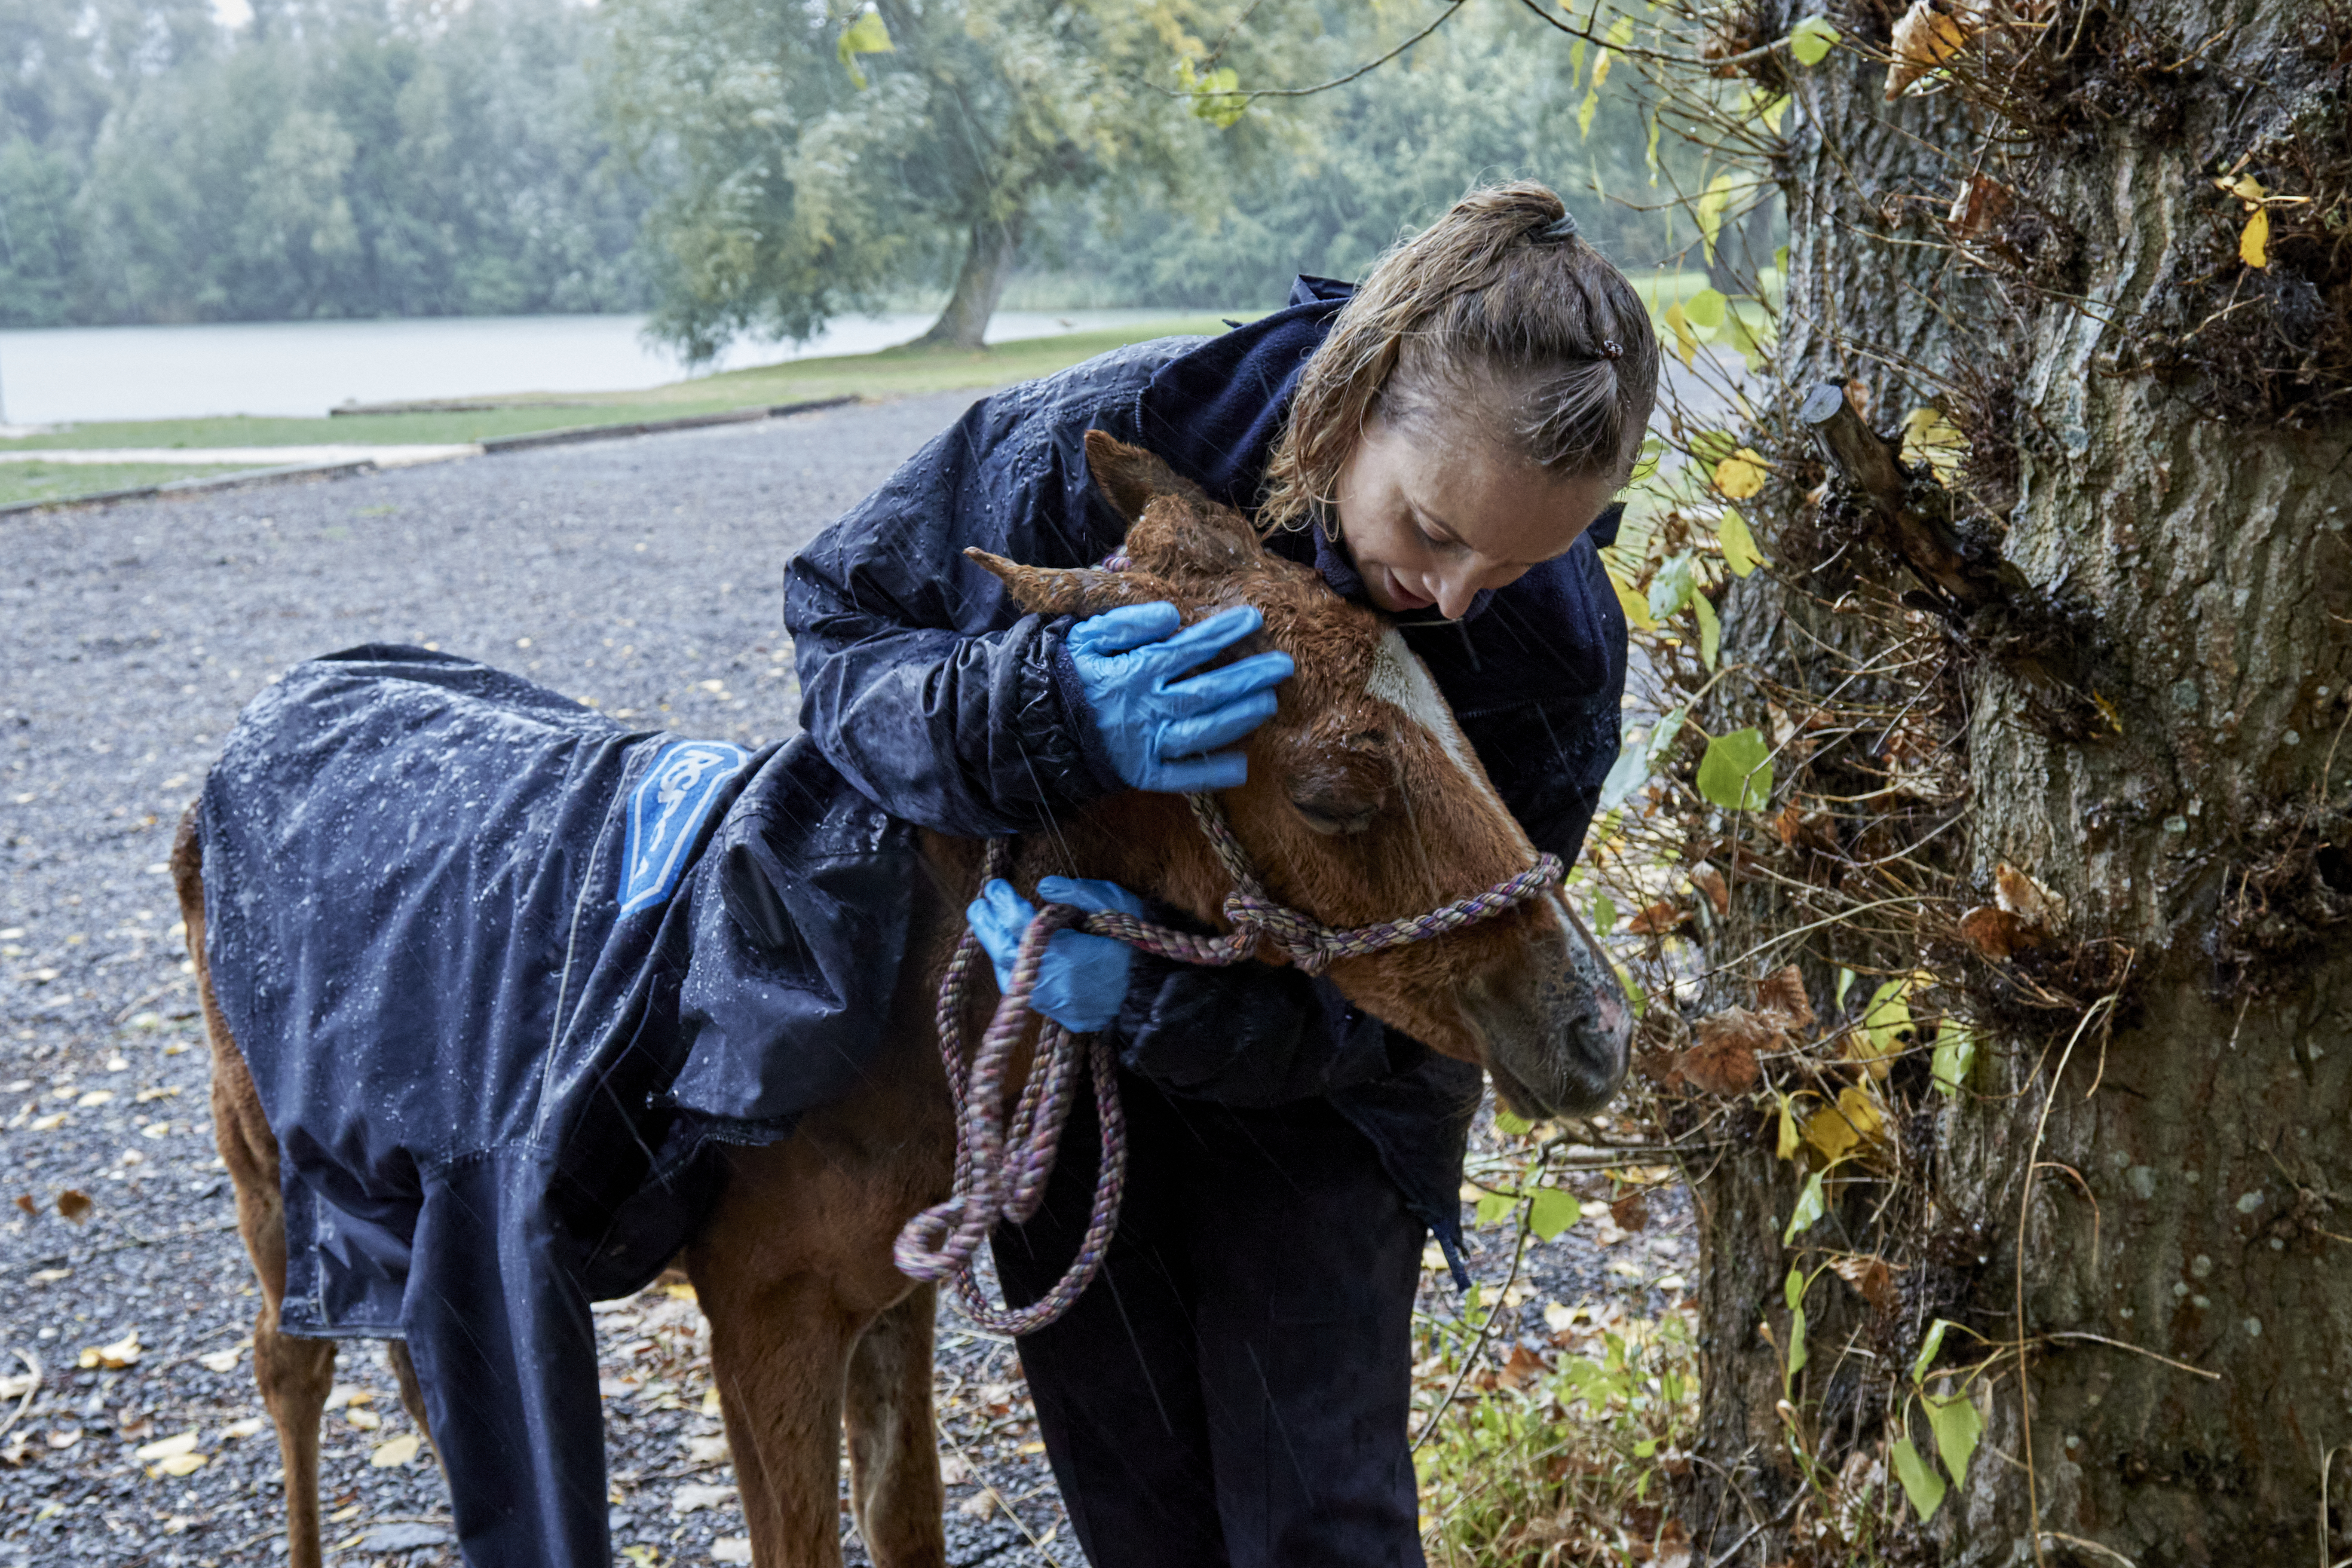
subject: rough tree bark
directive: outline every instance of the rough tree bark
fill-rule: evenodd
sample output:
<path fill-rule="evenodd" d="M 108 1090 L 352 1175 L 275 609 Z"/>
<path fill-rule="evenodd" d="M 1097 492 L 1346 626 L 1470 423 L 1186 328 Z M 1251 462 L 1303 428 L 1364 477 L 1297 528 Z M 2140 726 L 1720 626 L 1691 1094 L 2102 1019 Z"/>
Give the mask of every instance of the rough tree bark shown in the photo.
<path fill-rule="evenodd" d="M 2130 955 L 2120 993 L 2041 1024 L 1999 1006 L 2017 961 L 1950 945 L 1864 953 L 1884 965 L 1927 964 L 1979 1002 L 1983 1047 L 1966 1092 L 1903 1130 L 1917 1235 L 1888 1308 L 1825 1278 L 1808 1297 L 1813 1361 L 1783 1406 L 1785 1227 L 1805 1175 L 1762 1138 L 1725 1153 L 1698 1180 L 1706 1371 L 1698 1539 L 1718 1552 L 1906 1430 L 1895 1423 L 1925 1322 L 1951 1319 L 1941 1366 L 1982 1364 L 1983 1447 L 1910 1552 L 1954 1564 L 2332 1563 L 2351 1550 L 2352 1201 L 2352 748 L 2338 748 L 2352 715 L 2352 424 L 2344 410 L 2352 268 L 2337 258 L 2351 163 L 2352 14 L 2319 0 L 2076 0 L 2007 13 L 2049 25 L 2038 54 L 1972 87 L 1965 55 L 1939 91 L 1885 102 L 1885 55 L 1901 5 L 1843 0 L 1829 8 L 1847 49 L 1785 79 L 1797 97 L 1780 181 L 1790 216 L 1790 296 L 1776 373 L 1787 391 L 1773 440 L 1781 583 L 1751 577 L 1726 600 L 1726 650 L 1799 689 L 1860 645 L 1838 601 L 1840 573 L 1893 572 L 1812 501 L 1795 402 L 1812 383 L 1859 381 L 1879 429 L 1930 403 L 2009 468 L 1984 530 L 2079 656 L 2068 674 L 2099 719 L 2067 722 L 1982 616 L 1948 616 L 1969 803 L 1947 866 L 1955 906 L 1993 903 L 1996 867 L 2018 867 L 2063 900 L 2052 948 Z M 2247 193 L 2216 189 L 2250 173 L 2279 205 L 2267 267 L 2241 258 Z M 1836 1561 L 1776 1526 L 1748 1534 L 1743 1561 Z M 1834 1205 L 1814 1244 L 1864 1247 L 1868 1195 Z M 1971 174 L 1997 183 L 1990 222 L 1946 214 Z M 1766 929 L 1786 901 L 1767 879 L 1744 884 L 1748 913 Z M 1761 721 L 1761 700 L 1730 696 L 1726 718 Z M 1777 37 L 1806 11 L 1774 6 L 1760 29 Z"/>
<path fill-rule="evenodd" d="M 993 313 L 1017 257 L 1021 219 L 1018 214 L 1006 220 L 982 219 L 974 225 L 968 238 L 967 248 L 950 298 L 938 319 L 916 342 L 916 346 L 937 346 L 975 349 L 982 346 L 984 331 Z"/>

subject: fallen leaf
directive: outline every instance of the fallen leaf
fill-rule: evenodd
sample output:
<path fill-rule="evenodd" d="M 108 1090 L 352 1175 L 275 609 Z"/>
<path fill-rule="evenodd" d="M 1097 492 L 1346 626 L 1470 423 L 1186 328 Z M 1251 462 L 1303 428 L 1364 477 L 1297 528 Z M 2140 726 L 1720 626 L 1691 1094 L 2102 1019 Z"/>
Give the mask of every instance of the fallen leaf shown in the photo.
<path fill-rule="evenodd" d="M 37 1270 L 29 1277 L 35 1283 L 49 1283 L 58 1281 L 70 1277 L 72 1273 L 71 1268 L 57 1268 Z"/>
<path fill-rule="evenodd" d="M 206 1456 L 192 1452 L 166 1458 L 153 1468 L 153 1471 L 174 1478 L 184 1477 L 202 1468 L 208 1462 Z"/>
<path fill-rule="evenodd" d="M 1614 1200 L 1609 1205 L 1609 1213 L 1613 1222 L 1625 1231 L 1633 1232 L 1645 1228 L 1649 1218 L 1645 1193 L 1637 1189 Z"/>
<path fill-rule="evenodd" d="M 371 1453 L 369 1462 L 372 1468 L 384 1468 L 403 1467 L 410 1463 L 416 1456 L 421 1447 L 420 1435 L 410 1433 L 393 1438 L 376 1447 Z"/>
<path fill-rule="evenodd" d="M 950 1453 L 941 1456 L 940 1462 L 940 1478 L 943 1485 L 950 1487 L 962 1485 L 970 1479 L 971 1475 L 971 1465 L 960 1455 Z"/>
<path fill-rule="evenodd" d="M 1895 1302 L 1891 1267 L 1885 1258 L 1874 1256 L 1847 1256 L 1831 1259 L 1830 1267 L 1862 1296 L 1874 1310 L 1882 1313 L 1892 1312 Z"/>
<path fill-rule="evenodd" d="M 1719 916 L 1728 913 L 1728 890 L 1724 876 L 1711 866 L 1703 863 L 1690 870 L 1689 877 L 1694 886 L 1706 896 Z"/>
<path fill-rule="evenodd" d="M 198 1433 L 192 1429 L 168 1438 L 139 1447 L 134 1450 L 134 1458 L 143 1463 L 152 1463 L 193 1452 L 198 1445 Z"/>
<path fill-rule="evenodd" d="M 373 1411 L 359 1405 L 353 1405 L 345 1412 L 345 1419 L 350 1426 L 365 1430 L 379 1429 L 382 1424 L 382 1417 Z"/>
<path fill-rule="evenodd" d="M 37 1118 L 29 1125 L 32 1131 L 42 1131 L 54 1130 L 66 1123 L 69 1113 L 61 1111 Z"/>
<path fill-rule="evenodd" d="M 199 1364 L 216 1373 L 226 1373 L 234 1370 L 245 1347 L 240 1344 L 196 1356 Z"/>
<path fill-rule="evenodd" d="M 359 1517 L 362 1510 L 361 1506 L 355 1503 L 341 1508 L 328 1516 L 327 1522 L 342 1524 Z M 352 1540 L 356 1541 L 359 1537 L 354 1536 Z"/>
<path fill-rule="evenodd" d="M 688 1282 L 670 1282 L 661 1286 L 662 1293 L 671 1299 L 689 1302 L 697 1302 L 698 1299 L 695 1288 Z"/>
<path fill-rule="evenodd" d="M 2017 952 L 2042 945 L 2048 934 L 2039 926 L 2009 910 L 1993 906 L 1978 906 L 1968 910 L 1958 922 L 1961 937 L 1978 952 L 1994 962 L 2006 962 Z"/>
<path fill-rule="evenodd" d="M 1548 1370 L 1545 1361 L 1522 1344 L 1514 1344 L 1499 1375 L 1503 1385 L 1521 1392 L 1538 1381 Z"/>
<path fill-rule="evenodd" d="M 1660 900 L 1641 910 L 1628 921 L 1625 929 L 1632 935 L 1661 935 L 1675 930 L 1691 919 L 1690 911 L 1679 908 L 1669 900 Z"/>
<path fill-rule="evenodd" d="M 1773 1020 L 1748 1009 L 1733 1007 L 1700 1019 L 1696 1026 L 1696 1044 L 1681 1053 L 1678 1068 L 1684 1079 L 1705 1094 L 1727 1095 L 1743 1094 L 1755 1086 L 1760 1073 L 1756 1056 L 1781 1045 L 1784 1034 Z"/>
<path fill-rule="evenodd" d="M 2010 191 L 1999 182 L 1983 174 L 1971 174 L 1963 181 L 1948 214 L 1947 224 L 1960 237 L 1971 237 L 2007 214 L 2014 205 Z"/>
<path fill-rule="evenodd" d="M 135 1363 L 140 1358 L 143 1351 L 135 1330 L 121 1339 L 105 1346 L 85 1348 L 79 1354 L 77 1364 L 83 1369 L 118 1369 Z"/>
<path fill-rule="evenodd" d="M 15 1198 L 14 1204 L 27 1215 L 37 1216 L 38 1207 L 30 1194 L 24 1194 Z"/>
<path fill-rule="evenodd" d="M 1772 973 L 1758 984 L 1759 1012 L 1778 1016 L 1785 1032 L 1796 1033 L 1811 1029 L 1816 1022 L 1800 968 L 1792 964 Z"/>
<path fill-rule="evenodd" d="M 696 1436 L 688 1438 L 689 1461 L 698 1465 L 724 1462 L 729 1458 L 730 1450 L 728 1437 L 723 1435 L 709 1436 Z"/>
<path fill-rule="evenodd" d="M 228 1425 L 222 1428 L 216 1440 L 223 1442 L 236 1440 L 257 1435 L 264 1429 L 266 1423 L 261 1417 L 247 1417 Z"/>
<path fill-rule="evenodd" d="M 1897 98 L 1911 83 L 1953 57 L 1981 26 L 1975 16 L 1954 16 L 1937 8 L 1937 0 L 1915 0 L 1892 30 L 1890 53 L 1892 58 L 1885 96 L 1889 101 Z"/>
<path fill-rule="evenodd" d="M 747 1564 L 752 1562 L 751 1542 L 748 1537 L 720 1537 L 714 1541 L 711 1549 L 711 1556 L 714 1563 L 725 1564 Z"/>
<path fill-rule="evenodd" d="M 2000 907 L 2053 931 L 2063 926 L 2067 910 L 2063 901 L 2032 877 L 2004 861 L 1996 866 L 1996 898 Z"/>
<path fill-rule="evenodd" d="M 717 1417 L 721 1414 L 721 1403 L 718 1390 L 714 1386 L 706 1390 L 700 1404 L 700 1411 L 705 1416 Z"/>
<path fill-rule="evenodd" d="M 958 1505 L 958 1512 L 978 1521 L 985 1521 L 995 1511 L 999 1501 L 993 1488 L 985 1488 Z"/>
<path fill-rule="evenodd" d="M 83 1434 L 81 1427 L 78 1426 L 53 1429 L 47 1434 L 46 1440 L 51 1448 L 60 1450 L 70 1447 L 79 1441 Z"/>
<path fill-rule="evenodd" d="M 670 1508 L 673 1513 L 685 1514 L 720 1505 L 733 1499 L 738 1491 L 735 1485 L 727 1483 L 714 1484 L 686 1483 L 680 1486 L 672 1494 Z"/>
<path fill-rule="evenodd" d="M 331 1389 L 323 1408 L 331 1412 L 353 1405 L 362 1405 L 373 1401 L 375 1397 L 373 1391 L 353 1384 L 335 1384 Z"/>
<path fill-rule="evenodd" d="M 79 1224 L 84 1221 L 93 1207 L 93 1202 L 85 1193 L 75 1189 L 67 1189 L 60 1192 L 56 1201 L 58 1214 L 70 1222 Z"/>
<path fill-rule="evenodd" d="M 115 1099 L 113 1091 L 105 1089 L 96 1089 L 82 1093 L 75 1102 L 77 1109 L 89 1109 L 105 1104 Z"/>

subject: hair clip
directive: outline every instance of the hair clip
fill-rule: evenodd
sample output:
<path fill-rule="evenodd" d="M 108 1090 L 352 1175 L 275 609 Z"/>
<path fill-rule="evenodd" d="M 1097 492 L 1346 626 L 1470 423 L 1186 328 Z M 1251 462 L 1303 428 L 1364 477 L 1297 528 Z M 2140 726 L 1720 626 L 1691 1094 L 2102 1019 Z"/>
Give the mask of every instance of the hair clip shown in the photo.
<path fill-rule="evenodd" d="M 1622 346 L 1613 340 L 1603 340 L 1601 345 L 1601 357 L 1612 362 L 1619 360 L 1624 353 Z"/>
<path fill-rule="evenodd" d="M 1538 243 L 1556 243 L 1577 237 L 1580 232 L 1573 216 L 1564 212 L 1562 216 L 1528 230 L 1528 237 Z"/>

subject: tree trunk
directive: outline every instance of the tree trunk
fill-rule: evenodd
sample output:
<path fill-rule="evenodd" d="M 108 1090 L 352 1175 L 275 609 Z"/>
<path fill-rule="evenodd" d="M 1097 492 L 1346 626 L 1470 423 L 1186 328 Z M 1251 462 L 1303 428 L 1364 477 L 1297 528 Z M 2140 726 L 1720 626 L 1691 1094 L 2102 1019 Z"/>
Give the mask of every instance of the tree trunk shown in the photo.
<path fill-rule="evenodd" d="M 1021 219 L 1017 215 L 1002 222 L 985 218 L 974 224 L 953 291 L 940 316 L 913 345 L 977 349 L 982 346 L 984 334 L 1017 256 Z"/>
<path fill-rule="evenodd" d="M 1969 1018 L 1982 1046 L 1962 1093 L 1947 1100 L 1904 1063 L 1885 1082 L 1896 1113 L 1873 1173 L 1831 1189 L 1831 1214 L 1783 1249 L 1806 1163 L 1777 1157 L 1769 1117 L 1698 1178 L 1706 1402 L 1692 1513 L 1701 1544 L 1755 1562 L 1853 1562 L 1851 1542 L 1955 1564 L 2333 1563 L 2352 1546 L 2352 752 L 2336 755 L 2352 712 L 2352 561 L 2343 471 L 2352 460 L 2352 269 L 2326 226 L 2352 190 L 2346 111 L 2352 15 L 2297 0 L 2116 0 L 2085 16 L 2070 3 L 2007 62 L 1965 54 L 1940 92 L 1885 102 L 1885 67 L 1843 53 L 1801 73 L 1781 182 L 1790 213 L 1790 304 L 1777 365 L 1786 394 L 1763 432 L 1780 479 L 1762 499 L 1778 573 L 1741 583 L 1726 600 L 1726 651 L 1775 680 L 1778 719 L 1870 652 L 1865 603 L 1911 591 L 1910 633 L 1948 646 L 1949 751 L 1965 768 L 1966 803 L 1955 833 L 1916 836 L 1916 906 L 1811 940 L 1805 956 L 1818 1003 L 1836 964 L 1935 972 L 1941 1012 Z M 1883 432 L 1934 403 L 1970 437 L 1961 532 L 2000 552 L 2023 583 L 1998 613 L 1953 611 L 1874 544 L 1790 415 L 1809 384 L 1853 377 Z M 1986 1420 L 1980 1448 L 1923 1531 L 1892 1483 L 1866 1486 L 1900 1436 L 1937 1463 L 1921 1396 L 1943 1387 L 1972 1398 Z M 2063 904 L 2017 947 L 1961 935 L 1960 910 L 1993 904 L 2003 865 L 2035 879 Z M 1807 1289 L 1809 1366 L 1785 1384 L 1790 1268 L 1811 1273 L 1834 1254 L 1895 1264 L 1881 1300 L 1823 1273 Z M 1911 721 L 1897 714 L 1871 737 L 1821 742 L 1802 789 L 1829 799 L 1822 767 L 1874 758 L 1882 794 L 1897 764 L 1864 749 Z M 2273 205 L 2266 267 L 2241 258 L 2246 195 L 2215 187 L 2250 173 Z M 1885 60 L 1895 13 L 1866 1 L 1832 10 L 1845 42 Z M 1756 878 L 1738 895 L 1757 930 L 1790 929 L 1788 879 Z M 1712 728 L 1775 723 L 1761 693 L 1727 697 Z M 1996 182 L 1987 217 L 1945 212 L 1972 172 Z M 1955 1323 L 1924 1384 L 1910 1374 L 1929 1322 Z M 1836 699 L 1904 698 L 1904 685 L 1880 675 Z"/>

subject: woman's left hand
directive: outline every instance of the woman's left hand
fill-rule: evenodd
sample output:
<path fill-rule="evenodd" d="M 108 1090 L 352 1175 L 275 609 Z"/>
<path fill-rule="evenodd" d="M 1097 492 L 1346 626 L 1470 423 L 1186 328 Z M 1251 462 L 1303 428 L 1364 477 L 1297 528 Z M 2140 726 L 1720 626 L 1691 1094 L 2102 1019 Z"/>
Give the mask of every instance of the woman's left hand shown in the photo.
<path fill-rule="evenodd" d="M 1055 932 L 1046 946 L 1031 999 L 1035 1009 L 1075 1033 L 1093 1032 L 1108 1026 L 1117 1017 L 1125 998 L 1133 952 L 1129 945 L 1113 939 L 1066 930 Z M 1029 925 L 1038 911 L 1002 879 L 989 880 L 967 910 L 968 923 L 994 965 L 1000 993 L 1010 989 L 1013 964 Z M 1141 918 L 1148 912 L 1141 900 L 1114 882 L 1048 876 L 1038 882 L 1039 894 L 1049 902 L 1073 905 L 1091 912 L 1117 910 Z"/>

